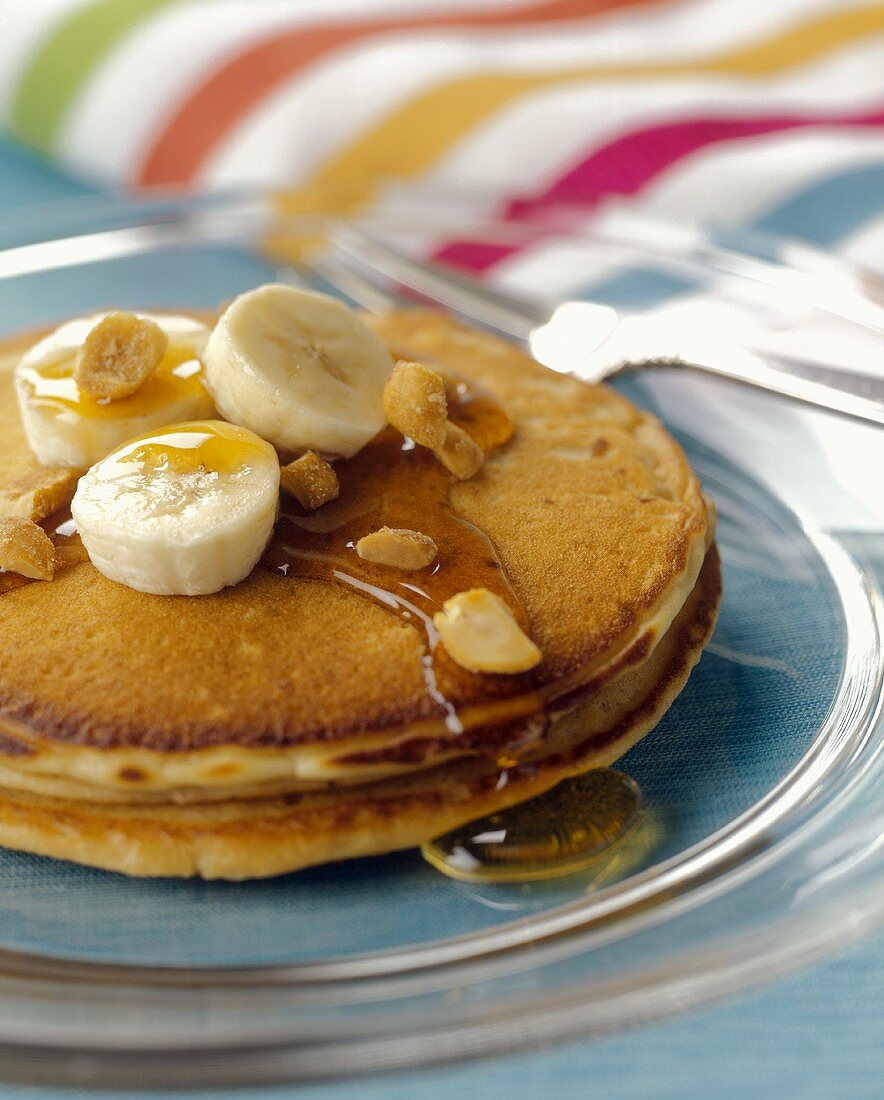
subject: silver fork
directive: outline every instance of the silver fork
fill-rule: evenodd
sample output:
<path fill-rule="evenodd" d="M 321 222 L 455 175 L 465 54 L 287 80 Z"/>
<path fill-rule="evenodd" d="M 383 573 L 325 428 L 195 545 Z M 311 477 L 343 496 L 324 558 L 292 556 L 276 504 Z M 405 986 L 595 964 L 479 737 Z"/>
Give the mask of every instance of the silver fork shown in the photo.
<path fill-rule="evenodd" d="M 663 335 L 653 321 L 621 317 L 611 307 L 585 302 L 566 302 L 553 307 L 539 299 L 493 288 L 462 275 L 418 259 L 360 227 L 344 223 L 331 231 L 327 251 L 311 268 L 355 303 L 376 312 L 419 300 L 441 306 L 478 325 L 492 329 L 530 348 L 539 360 L 558 370 L 567 370 L 588 381 L 608 379 L 621 371 L 654 367 L 682 367 L 725 378 L 884 427 L 884 377 L 806 362 L 769 349 L 758 352 L 706 335 L 706 346 L 685 350 L 681 332 L 676 347 L 666 347 L 673 334 Z M 862 325 L 884 335 L 884 330 L 863 316 Z"/>

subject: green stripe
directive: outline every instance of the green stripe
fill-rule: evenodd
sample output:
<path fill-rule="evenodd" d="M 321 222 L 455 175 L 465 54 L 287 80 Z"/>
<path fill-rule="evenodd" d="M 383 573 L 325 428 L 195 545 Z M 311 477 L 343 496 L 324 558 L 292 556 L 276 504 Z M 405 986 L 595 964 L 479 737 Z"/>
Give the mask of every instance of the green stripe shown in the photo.
<path fill-rule="evenodd" d="M 12 105 L 11 124 L 15 132 L 26 141 L 47 150 L 53 147 L 68 110 L 99 63 L 129 32 L 160 9 L 177 0 L 99 0 L 65 19 L 36 52 L 17 87 Z M 125 98 L 127 89 L 120 89 L 120 96 Z"/>

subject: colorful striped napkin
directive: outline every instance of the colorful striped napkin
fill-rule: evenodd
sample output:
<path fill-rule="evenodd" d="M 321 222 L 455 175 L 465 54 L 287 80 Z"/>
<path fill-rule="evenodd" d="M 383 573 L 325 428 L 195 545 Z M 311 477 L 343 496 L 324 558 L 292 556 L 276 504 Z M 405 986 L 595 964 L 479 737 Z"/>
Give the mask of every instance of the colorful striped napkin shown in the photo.
<path fill-rule="evenodd" d="M 849 0 L 218 0 L 0 0 L 0 120 L 16 135 L 92 179 L 123 186 L 178 185 L 200 188 L 263 184 L 286 188 L 289 208 L 365 212 L 407 205 L 539 221 L 565 209 L 577 225 L 605 216 L 623 204 L 664 219 L 768 228 L 836 248 L 862 263 L 884 267 L 884 4 Z M 533 256 L 515 249 L 442 239 L 430 249 L 446 261 L 517 284 L 530 280 Z"/>

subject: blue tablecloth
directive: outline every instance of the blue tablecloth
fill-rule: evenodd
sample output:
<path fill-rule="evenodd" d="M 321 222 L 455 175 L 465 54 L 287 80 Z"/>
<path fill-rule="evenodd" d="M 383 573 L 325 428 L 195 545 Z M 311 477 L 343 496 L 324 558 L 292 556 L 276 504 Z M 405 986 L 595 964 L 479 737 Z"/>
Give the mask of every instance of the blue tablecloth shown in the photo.
<path fill-rule="evenodd" d="M 485 1098 L 562 1097 L 648 1098 L 737 1097 L 872 1098 L 884 1095 L 884 942 L 880 938 L 793 979 L 736 1000 L 623 1035 L 537 1054 L 514 1054 L 504 1060 L 300 1090 L 285 1088 L 238 1091 L 235 1100 L 269 1100 L 302 1092 L 324 1098 L 404 1099 L 459 1095 Z M 33 154 L 0 139 L 0 213 L 28 204 L 88 194 L 86 186 L 74 183 Z M 84 1094 L 77 1090 L 0 1088 L 0 1100 L 23 1097 L 69 1100 Z"/>

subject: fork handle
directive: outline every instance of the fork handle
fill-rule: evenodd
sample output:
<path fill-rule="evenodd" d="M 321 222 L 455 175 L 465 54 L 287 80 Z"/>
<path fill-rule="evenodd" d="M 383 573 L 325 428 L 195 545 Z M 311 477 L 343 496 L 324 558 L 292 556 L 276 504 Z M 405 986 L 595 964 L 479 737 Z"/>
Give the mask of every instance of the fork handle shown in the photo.
<path fill-rule="evenodd" d="M 682 361 L 678 365 L 748 384 L 760 389 L 880 426 L 884 426 L 884 379 L 856 372 L 801 363 L 800 367 L 786 356 L 776 356 L 777 367 L 760 362 L 739 367 L 711 362 Z"/>

